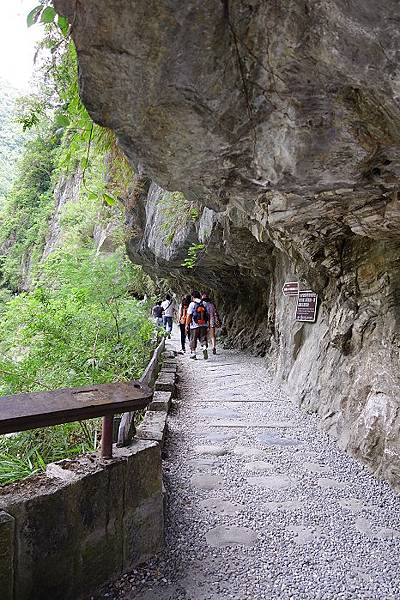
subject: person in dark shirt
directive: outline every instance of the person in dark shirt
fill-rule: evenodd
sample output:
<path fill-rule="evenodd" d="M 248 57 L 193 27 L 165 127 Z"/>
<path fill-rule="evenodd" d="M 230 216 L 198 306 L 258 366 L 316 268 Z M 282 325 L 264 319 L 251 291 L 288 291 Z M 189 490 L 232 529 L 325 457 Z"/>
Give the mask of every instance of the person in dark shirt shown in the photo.
<path fill-rule="evenodd" d="M 163 324 L 163 309 L 161 305 L 161 301 L 158 301 L 152 310 L 152 315 L 154 319 L 157 326 L 162 326 Z"/>

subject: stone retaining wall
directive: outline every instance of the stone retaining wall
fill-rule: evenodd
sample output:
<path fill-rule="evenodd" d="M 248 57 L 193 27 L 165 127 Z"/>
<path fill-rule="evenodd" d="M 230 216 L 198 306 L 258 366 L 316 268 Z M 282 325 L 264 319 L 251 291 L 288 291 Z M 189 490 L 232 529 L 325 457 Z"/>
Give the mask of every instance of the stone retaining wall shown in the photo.
<path fill-rule="evenodd" d="M 103 462 L 97 455 L 86 455 L 74 460 L 66 460 L 50 465 L 46 473 L 0 490 L 0 600 L 77 600 L 107 580 L 115 577 L 157 553 L 162 548 L 164 526 L 160 447 L 155 441 L 135 439 L 131 446 L 124 448 L 114 448 L 114 459 Z"/>
<path fill-rule="evenodd" d="M 103 460 L 96 454 L 89 454 L 48 465 L 46 473 L 0 489 L 0 600 L 79 600 L 106 581 L 114 578 L 157 553 L 162 547 L 164 539 L 164 493 L 162 481 L 161 451 L 166 432 L 167 415 L 175 389 L 177 367 L 174 353 L 170 351 L 162 354 L 162 362 L 169 361 L 168 369 L 162 368 L 156 381 L 154 397 L 131 445 L 123 448 L 113 447 L 113 460 Z"/>

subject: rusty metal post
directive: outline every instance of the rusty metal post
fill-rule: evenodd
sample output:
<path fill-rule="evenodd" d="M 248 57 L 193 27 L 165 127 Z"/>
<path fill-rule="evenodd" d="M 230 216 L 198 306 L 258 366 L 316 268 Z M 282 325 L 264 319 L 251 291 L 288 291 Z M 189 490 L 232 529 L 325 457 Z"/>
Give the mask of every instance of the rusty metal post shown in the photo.
<path fill-rule="evenodd" d="M 113 429 L 113 425 L 114 415 L 104 416 L 102 420 L 102 426 L 101 449 L 101 455 L 103 459 L 108 459 L 112 458 Z"/>

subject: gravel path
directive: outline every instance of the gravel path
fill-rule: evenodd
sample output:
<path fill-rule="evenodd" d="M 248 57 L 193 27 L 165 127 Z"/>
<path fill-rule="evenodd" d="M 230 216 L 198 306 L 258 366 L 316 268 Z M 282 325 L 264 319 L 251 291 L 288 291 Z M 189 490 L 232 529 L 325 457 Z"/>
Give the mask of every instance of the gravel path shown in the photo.
<path fill-rule="evenodd" d="M 300 411 L 268 374 L 265 359 L 258 359 L 237 351 L 221 350 L 219 355 L 195 362 L 184 356 L 179 360 L 180 394 L 170 416 L 164 470 L 168 507 L 166 527 L 166 549 L 161 555 L 100 592 L 95 598 L 150 600 L 264 599 L 385 600 L 400 599 L 400 499 L 387 484 L 376 480 L 365 468 L 343 453 L 318 427 L 318 420 Z"/>

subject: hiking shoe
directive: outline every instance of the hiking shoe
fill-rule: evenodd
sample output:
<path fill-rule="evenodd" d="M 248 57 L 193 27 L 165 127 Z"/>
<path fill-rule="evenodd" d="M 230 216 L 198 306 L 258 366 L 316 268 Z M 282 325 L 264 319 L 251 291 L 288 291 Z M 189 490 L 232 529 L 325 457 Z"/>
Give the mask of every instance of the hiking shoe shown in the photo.
<path fill-rule="evenodd" d="M 190 359 L 192 359 L 196 360 L 197 359 L 196 355 L 192 354 L 190 355 Z"/>
<path fill-rule="evenodd" d="M 212 351 L 213 355 L 216 355 L 217 354 L 216 349 L 217 348 L 213 348 Z"/>
<path fill-rule="evenodd" d="M 208 352 L 206 348 L 204 349 L 203 350 L 203 356 L 204 360 L 207 360 L 208 358 Z"/>

